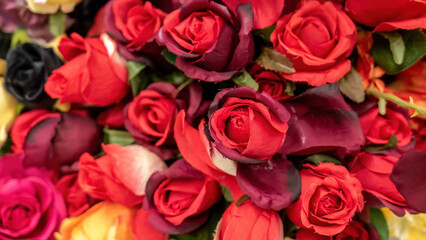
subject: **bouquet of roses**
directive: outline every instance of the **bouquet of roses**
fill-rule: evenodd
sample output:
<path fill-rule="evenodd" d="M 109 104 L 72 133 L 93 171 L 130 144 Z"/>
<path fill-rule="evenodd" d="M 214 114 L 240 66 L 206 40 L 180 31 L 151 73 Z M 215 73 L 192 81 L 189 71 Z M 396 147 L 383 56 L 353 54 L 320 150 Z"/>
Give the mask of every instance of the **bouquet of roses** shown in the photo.
<path fill-rule="evenodd" d="M 101 239 L 133 240 L 256 240 L 359 239 L 363 240 L 420 239 L 426 235 L 426 114 L 426 2 L 421 0 L 267 0 L 0 0 L 0 239 L 66 240 Z"/>

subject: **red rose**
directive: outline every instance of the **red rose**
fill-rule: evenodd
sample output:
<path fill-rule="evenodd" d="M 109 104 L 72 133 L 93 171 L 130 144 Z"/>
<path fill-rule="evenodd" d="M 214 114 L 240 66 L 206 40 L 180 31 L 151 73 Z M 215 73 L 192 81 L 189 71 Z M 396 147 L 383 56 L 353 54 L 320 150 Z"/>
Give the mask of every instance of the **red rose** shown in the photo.
<path fill-rule="evenodd" d="M 302 228 L 297 231 L 295 240 L 333 240 L 333 237 L 331 236 L 326 236 L 318 234 L 313 230 L 309 229 Z"/>
<path fill-rule="evenodd" d="M 393 211 L 399 215 L 404 215 L 405 213 L 404 209 L 407 205 L 404 198 L 398 191 L 395 185 L 391 181 L 389 177 L 392 172 L 394 164 L 398 161 L 398 157 L 390 156 L 375 155 L 364 152 L 358 154 L 353 165 L 350 170 L 351 174 L 360 181 L 364 191 L 371 193 Z"/>
<path fill-rule="evenodd" d="M 81 214 L 86 211 L 90 207 L 88 202 L 86 193 L 83 191 L 77 181 L 78 177 L 78 173 L 72 173 L 74 174 L 69 174 L 63 177 L 56 183 L 56 187 L 61 194 L 64 198 L 67 208 L 68 215 L 72 217 L 77 216 Z"/>
<path fill-rule="evenodd" d="M 364 206 L 364 201 L 360 182 L 354 176 L 353 178 L 345 167 L 329 163 L 322 163 L 317 166 L 306 164 L 302 165 L 306 167 L 300 171 L 302 185 L 300 199 L 287 209 L 288 216 L 294 223 L 303 228 L 312 229 L 319 234 L 329 236 L 342 232 L 355 214 L 355 212 L 360 212 Z"/>
<path fill-rule="evenodd" d="M 222 194 L 219 185 L 216 181 L 193 168 L 185 161 L 185 160 L 181 159 L 172 164 L 167 171 L 154 173 L 148 181 L 146 191 L 146 196 L 144 200 L 144 209 L 150 209 L 155 211 L 150 215 L 149 221 L 152 226 L 158 230 L 164 232 L 171 234 L 180 234 L 187 233 L 197 228 L 207 221 L 209 214 L 208 210 L 219 200 Z"/>
<path fill-rule="evenodd" d="M 346 0 L 345 7 L 351 17 L 356 21 L 360 23 L 371 27 L 375 27 L 374 31 L 379 32 L 383 32 L 392 31 L 396 29 L 408 29 L 426 28 L 426 1 L 400 0 Z"/>
<path fill-rule="evenodd" d="M 125 102 L 114 106 L 100 113 L 96 119 L 99 124 L 114 128 L 120 128 L 124 127 L 125 118 L 124 111 L 127 102 Z"/>
<path fill-rule="evenodd" d="M 158 156 L 139 145 L 120 146 L 112 144 L 102 146 L 106 154 L 95 160 L 90 154 L 86 153 L 81 156 L 79 164 L 80 169 L 78 179 L 80 185 L 83 190 L 91 196 L 98 199 L 119 203 L 128 207 L 134 206 L 142 202 L 146 184 L 149 178 L 153 172 L 166 169 L 166 165 Z"/>
<path fill-rule="evenodd" d="M 317 86 L 338 81 L 341 78 L 350 70 L 351 64 L 347 58 L 351 54 L 356 42 L 356 29 L 355 25 L 345 12 L 337 7 L 332 2 L 326 2 L 322 4 L 316 1 L 310 1 L 303 4 L 295 12 L 285 16 L 278 20 L 276 28 L 271 36 L 271 40 L 275 49 L 284 54 L 291 60 L 297 73 L 283 75 L 286 78 L 295 81 L 303 81 L 313 86 Z"/>
<path fill-rule="evenodd" d="M 287 122 L 290 117 L 289 112 L 278 102 L 273 99 L 269 94 L 255 92 L 251 87 L 239 87 L 239 88 L 223 90 L 217 94 L 209 110 L 209 132 L 214 141 L 213 145 L 220 153 L 226 157 L 236 161 L 247 162 L 258 162 L 264 160 L 269 160 L 279 149 L 282 145 L 284 141 L 288 127 Z"/>
<path fill-rule="evenodd" d="M 188 77 L 204 81 L 215 82 L 227 80 L 244 67 L 251 61 L 254 55 L 254 42 L 251 33 L 253 25 L 253 14 L 249 4 L 241 5 L 236 10 L 237 14 L 235 17 L 226 6 L 215 1 L 203 0 L 198 0 L 194 1 L 185 1 L 181 8 L 172 12 L 166 16 L 163 27 L 159 31 L 157 39 L 159 43 L 166 46 L 168 50 L 177 55 L 175 66 L 183 71 Z"/>
<path fill-rule="evenodd" d="M 163 18 L 167 15 L 162 11 L 154 7 L 150 1 L 145 1 L 143 4 L 142 0 L 114 0 L 112 3 L 112 9 L 115 26 L 116 28 L 127 41 L 126 47 L 131 51 L 138 51 L 148 42 L 152 42 L 155 38 L 156 34 L 162 25 Z"/>
<path fill-rule="evenodd" d="M 61 67 L 53 71 L 49 77 L 45 85 L 45 90 L 47 94 L 53 98 L 58 98 L 63 102 L 86 103 L 98 106 L 105 106 L 117 103 L 128 93 L 128 82 L 127 71 L 123 63 L 118 60 L 115 50 L 115 45 L 108 37 L 98 38 L 83 39 L 79 34 L 73 33 L 70 38 L 66 37 L 62 39 L 58 48 L 64 58 L 67 62 Z"/>
<path fill-rule="evenodd" d="M 352 239 L 353 240 L 371 240 L 369 232 L 365 229 L 363 223 L 356 221 L 351 221 L 342 232 L 337 235 L 335 239 L 338 240 Z"/>
<path fill-rule="evenodd" d="M 258 93 L 264 91 L 271 95 L 274 99 L 278 101 L 283 100 L 290 98 L 286 91 L 287 84 L 287 80 L 277 73 L 272 71 L 269 71 L 261 67 L 257 64 L 255 64 L 248 69 L 249 73 L 259 85 Z"/>
<path fill-rule="evenodd" d="M 406 117 L 401 113 L 393 110 L 389 108 L 386 109 L 386 113 L 384 116 L 379 114 L 379 108 L 373 108 L 359 116 L 363 131 L 366 138 L 369 143 L 376 144 L 386 144 L 391 136 L 395 134 L 398 140 L 397 146 L 404 146 L 410 143 L 412 135 L 412 132 L 408 125 L 408 121 Z"/>
<path fill-rule="evenodd" d="M 234 201 L 228 208 L 227 208 L 218 224 L 214 240 L 229 240 L 233 239 L 256 240 L 283 240 L 283 223 L 278 213 L 272 210 L 262 209 L 253 204 L 250 200 L 243 202 L 243 204 L 237 207 Z"/>

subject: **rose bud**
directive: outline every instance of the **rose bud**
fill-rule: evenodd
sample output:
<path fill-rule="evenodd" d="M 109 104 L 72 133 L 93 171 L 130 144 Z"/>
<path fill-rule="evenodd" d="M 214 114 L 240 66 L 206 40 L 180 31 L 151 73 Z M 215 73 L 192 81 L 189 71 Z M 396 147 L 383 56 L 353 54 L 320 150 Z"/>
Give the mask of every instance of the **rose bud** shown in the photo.
<path fill-rule="evenodd" d="M 239 87 L 237 88 L 224 90 L 218 93 L 211 104 L 208 112 L 209 122 L 209 132 L 210 136 L 213 141 L 213 145 L 221 154 L 229 159 L 245 163 L 258 163 L 262 161 L 269 160 L 278 150 L 282 145 L 284 141 L 288 127 L 287 122 L 290 117 L 289 112 L 278 102 L 265 92 L 257 93 L 252 87 Z M 268 139 L 268 141 L 263 140 Z"/>
<path fill-rule="evenodd" d="M 364 206 L 364 201 L 361 184 L 357 178 L 351 176 L 346 168 L 332 163 L 321 163 L 317 167 L 309 164 L 303 164 L 304 169 L 300 171 L 302 185 L 300 198 L 287 209 L 287 214 L 291 221 L 303 228 L 312 229 L 319 234 L 329 236 L 337 234 L 343 231 L 344 229 L 354 216 L 356 212 L 360 212 Z"/>
<path fill-rule="evenodd" d="M 281 240 L 284 238 L 282 221 L 278 213 L 272 210 L 262 209 L 253 204 L 249 199 L 239 206 L 237 206 L 234 201 L 231 205 L 230 204 L 223 214 L 222 219 L 219 221 L 214 239 L 215 240 L 244 239 L 251 240 Z"/>
<path fill-rule="evenodd" d="M 0 230 L 0 239 L 51 239 L 51 235 L 57 230 L 61 222 L 66 216 L 66 207 L 62 197 L 50 180 L 48 173 L 44 169 L 32 167 L 24 169 L 22 165 L 23 156 L 9 154 L 0 158 L 0 207 L 1 211 L 0 218 L 1 225 Z"/>
<path fill-rule="evenodd" d="M 354 0 L 346 0 L 345 7 L 349 15 L 357 22 L 370 27 L 375 27 L 374 31 L 379 32 L 386 32 L 398 29 L 405 29 L 407 30 L 421 28 L 426 28 L 426 3 L 423 1 L 399 0 L 393 0 L 389 1 L 383 0 L 360 0 L 362 1 Z M 380 12 L 380 15 L 375 13 Z"/>
<path fill-rule="evenodd" d="M 103 145 L 103 149 L 107 155 L 102 156 L 95 160 L 90 154 L 86 153 L 82 155 L 79 161 L 79 165 L 80 169 L 78 178 L 79 184 L 86 193 L 95 198 L 119 203 L 125 206 L 130 207 L 140 204 L 142 202 L 146 184 L 150 176 L 156 171 L 161 171 L 167 168 L 165 164 L 158 156 L 141 146 L 137 145 L 121 146 L 113 144 Z"/>
<path fill-rule="evenodd" d="M 380 115 L 378 107 L 374 107 L 359 115 L 359 117 L 366 140 L 367 140 L 367 144 L 378 144 L 383 145 L 387 143 L 392 135 L 396 135 L 397 139 L 397 147 L 405 146 L 411 142 L 412 132 L 408 125 L 407 115 L 402 113 L 404 113 L 404 109 L 399 108 L 393 109 L 387 106 L 385 115 Z"/>
<path fill-rule="evenodd" d="M 252 59 L 254 55 L 254 44 L 251 32 L 253 25 L 253 15 L 250 4 L 243 4 L 238 6 L 236 10 L 237 14 L 235 17 L 226 6 L 214 1 L 204 0 L 198 0 L 196 1 L 185 1 L 181 8 L 172 12 L 165 17 L 163 27 L 160 29 L 157 38 L 159 43 L 166 46 L 169 51 L 177 55 L 175 65 L 184 72 L 186 76 L 203 81 L 214 82 L 228 80 L 238 71 L 244 68 Z"/>
<path fill-rule="evenodd" d="M 278 20 L 276 28 L 271 35 L 271 40 L 275 49 L 279 52 L 285 54 L 292 62 L 296 72 L 291 74 L 285 74 L 284 77 L 293 81 L 302 81 L 314 86 L 319 86 L 328 83 L 334 83 L 344 76 L 351 68 L 350 60 L 347 59 L 352 52 L 356 41 L 356 27 L 352 20 L 347 16 L 345 12 L 330 2 L 321 3 L 317 1 L 309 1 L 303 3 L 300 8 Z"/>
<path fill-rule="evenodd" d="M 253 78 L 259 85 L 258 93 L 263 91 L 268 93 L 273 98 L 278 101 L 284 100 L 290 98 L 286 91 L 287 84 L 287 80 L 279 74 L 275 72 L 266 70 L 259 65 L 254 63 L 248 70 L 249 73 Z"/>
<path fill-rule="evenodd" d="M 33 110 L 22 114 L 17 118 L 12 127 L 11 136 L 14 144 L 13 148 L 14 152 L 24 152 L 25 156 L 23 162 L 25 167 L 30 166 L 40 166 L 50 168 L 57 168 L 62 165 L 68 164 L 69 165 L 78 160 L 81 155 L 85 152 L 94 153 L 97 149 L 100 142 L 100 131 L 95 121 L 86 116 L 69 113 L 59 113 L 49 112 L 45 110 Z"/>
<path fill-rule="evenodd" d="M 53 98 L 59 98 L 60 102 L 85 103 L 97 106 L 107 106 L 119 102 L 127 93 L 129 89 L 128 84 L 128 74 L 125 65 L 116 53 L 115 44 L 111 39 L 104 35 L 100 38 L 95 38 L 83 39 L 80 35 L 73 33 L 70 38 L 66 37 L 62 38 L 58 47 L 59 51 L 67 62 L 61 67 L 53 71 L 52 74 L 48 79 L 45 85 L 45 90 L 48 95 Z"/>
<path fill-rule="evenodd" d="M 187 163 L 184 159 L 180 159 L 170 166 L 167 171 L 154 173 L 149 180 L 146 187 L 146 194 L 143 205 L 144 209 L 153 211 L 149 217 L 149 223 L 159 231 L 171 234 L 181 234 L 188 233 L 198 228 L 208 220 L 209 214 L 209 208 L 219 201 L 222 195 L 220 187 L 216 181 L 197 170 Z"/>
<path fill-rule="evenodd" d="M 63 197 L 67 206 L 68 215 L 72 217 L 77 216 L 81 214 L 86 211 L 90 207 L 87 199 L 86 193 L 82 189 L 78 183 L 77 178 L 78 180 L 78 173 L 72 173 L 66 175 L 59 179 L 56 183 L 56 187 Z"/>
<path fill-rule="evenodd" d="M 391 156 L 375 155 L 364 152 L 360 152 L 356 157 L 350 169 L 351 174 L 360 181 L 364 191 L 370 193 L 379 199 L 382 203 L 396 214 L 400 216 L 404 215 L 407 207 L 405 200 L 391 181 L 389 177 L 392 171 L 394 164 L 398 161 L 398 157 Z"/>
<path fill-rule="evenodd" d="M 175 96 L 177 92 L 176 88 L 171 84 L 164 82 L 157 82 L 151 84 L 144 90 L 139 93 L 128 106 L 124 113 L 126 114 L 125 127 L 139 144 L 144 146 L 159 155 L 162 159 L 167 160 L 174 158 L 178 152 L 176 146 L 173 136 L 173 126 L 177 112 L 184 109 L 187 113 L 186 118 L 191 123 L 204 116 L 208 106 L 208 102 L 202 102 L 202 90 L 201 85 L 194 83 L 180 92 Z"/>
<path fill-rule="evenodd" d="M 44 91 L 44 86 L 52 71 L 58 68 L 62 65 L 62 61 L 56 56 L 52 49 L 43 48 L 36 44 L 30 43 L 25 43 L 9 51 L 6 58 L 7 64 L 7 69 L 5 77 L 5 87 L 7 91 L 19 101 L 33 108 L 51 108 L 54 102 Z"/>

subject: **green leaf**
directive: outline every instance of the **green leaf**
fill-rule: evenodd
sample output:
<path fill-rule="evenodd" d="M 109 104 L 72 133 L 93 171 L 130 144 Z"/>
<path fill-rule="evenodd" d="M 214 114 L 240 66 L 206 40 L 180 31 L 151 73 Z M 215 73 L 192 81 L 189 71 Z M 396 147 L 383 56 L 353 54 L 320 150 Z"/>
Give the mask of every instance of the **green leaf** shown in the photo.
<path fill-rule="evenodd" d="M 119 130 L 111 129 L 105 127 L 103 130 L 104 134 L 104 143 L 107 144 L 117 144 L 123 146 L 130 145 L 134 143 L 135 142 L 133 138 L 129 132 L 123 130 Z"/>
<path fill-rule="evenodd" d="M 26 31 L 25 29 L 17 28 L 13 33 L 11 43 L 11 48 L 13 48 L 19 45 L 29 42 L 31 42 L 31 40 L 26 33 Z"/>
<path fill-rule="evenodd" d="M 296 85 L 295 82 L 288 80 L 286 81 L 286 85 L 285 92 L 286 92 L 288 96 L 292 96 L 296 95 L 294 93 L 296 89 Z"/>
<path fill-rule="evenodd" d="M 270 37 L 272 33 L 275 29 L 276 27 L 275 25 L 271 25 L 271 26 L 261 29 L 255 31 L 254 34 L 255 34 L 263 38 L 265 41 L 270 42 L 271 42 Z"/>
<path fill-rule="evenodd" d="M 60 11 L 55 12 L 57 13 L 51 14 L 49 16 L 49 29 L 51 33 L 55 36 L 58 36 L 64 33 L 65 33 L 65 26 L 66 18 L 66 14 Z"/>
<path fill-rule="evenodd" d="M 398 33 L 401 36 L 405 46 L 405 50 L 401 64 L 397 64 L 394 60 L 394 54 L 398 60 L 400 54 L 397 49 L 400 44 L 399 41 L 401 40 L 394 40 L 394 45 L 391 50 L 390 42 L 381 34 L 373 34 L 373 44 L 370 53 L 374 59 L 377 64 L 385 70 L 387 74 L 391 74 L 394 75 L 409 67 L 415 63 L 425 55 L 426 51 L 426 36 L 422 31 L 418 30 L 412 30 L 408 31 L 404 30 L 399 30 Z"/>
<path fill-rule="evenodd" d="M 316 164 L 314 165 L 318 165 L 321 163 L 333 163 L 337 165 L 341 165 L 343 163 L 337 159 L 334 158 L 330 156 L 323 154 L 315 154 L 310 156 L 304 159 L 304 162 L 308 162 Z"/>
<path fill-rule="evenodd" d="M 362 78 L 358 72 L 353 68 L 351 68 L 351 70 L 341 79 L 338 81 L 340 91 L 347 97 L 351 100 L 357 103 L 362 103 L 365 99 L 365 93 Z"/>
<path fill-rule="evenodd" d="M 381 33 L 382 36 L 386 38 L 389 42 L 390 49 L 393 57 L 394 62 L 400 66 L 403 62 L 405 51 L 405 46 L 404 41 L 402 37 L 398 32 L 394 31 L 394 32 Z"/>
<path fill-rule="evenodd" d="M 397 143 L 398 141 L 397 136 L 393 134 L 391 136 L 386 144 L 381 146 L 369 146 L 365 148 L 365 150 L 372 151 L 380 151 L 384 150 L 395 149 L 397 147 Z"/>
<path fill-rule="evenodd" d="M 377 230 L 381 240 L 388 240 L 389 238 L 389 233 L 387 223 L 385 218 L 383 214 L 380 209 L 375 208 L 371 208 L 370 211 L 370 219 L 371 223 Z"/>
<path fill-rule="evenodd" d="M 8 136 L 5 142 L 1 148 L 0 151 L 0 157 L 8 153 L 12 153 L 13 152 L 11 146 L 12 148 L 13 143 L 11 138 L 12 137 Z"/>
<path fill-rule="evenodd" d="M 220 185 L 222 192 L 222 193 L 224 197 L 227 202 L 232 202 L 234 201 L 230 190 L 229 188 L 223 185 Z"/>
<path fill-rule="evenodd" d="M 243 71 L 242 74 L 232 79 L 233 82 L 240 86 L 248 86 L 253 88 L 257 91 L 259 87 L 258 83 L 253 79 L 247 71 Z"/>
<path fill-rule="evenodd" d="M 161 54 L 170 64 L 175 65 L 176 57 L 176 55 L 169 51 L 168 50 L 166 47 L 161 53 Z"/>
<path fill-rule="evenodd" d="M 250 196 L 249 196 L 245 194 L 243 195 L 236 201 L 235 205 L 238 206 L 242 205 L 244 202 L 250 199 Z"/>
<path fill-rule="evenodd" d="M 140 63 L 132 61 L 130 61 L 126 63 L 126 67 L 128 71 L 128 79 L 129 83 L 133 96 L 137 96 L 148 84 L 148 79 L 142 72 L 146 67 L 147 66 Z"/>
<path fill-rule="evenodd" d="M 278 52 L 274 49 L 265 47 L 260 55 L 256 60 L 257 65 L 258 64 L 267 70 L 278 72 L 287 73 L 294 73 L 296 72 L 291 61 L 283 54 Z"/>

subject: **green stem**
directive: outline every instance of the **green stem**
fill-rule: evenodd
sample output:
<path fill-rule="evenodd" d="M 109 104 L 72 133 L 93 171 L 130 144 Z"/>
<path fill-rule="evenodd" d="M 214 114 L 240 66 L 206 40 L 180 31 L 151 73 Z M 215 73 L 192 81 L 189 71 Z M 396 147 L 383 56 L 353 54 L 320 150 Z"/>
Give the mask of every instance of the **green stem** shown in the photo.
<path fill-rule="evenodd" d="M 381 98 L 394 103 L 402 107 L 414 110 L 418 113 L 426 117 L 426 109 L 414 103 L 411 98 L 410 102 L 407 102 L 392 94 L 380 92 L 375 90 L 371 87 L 370 87 L 365 90 L 368 95 L 372 95 L 380 99 Z"/>

